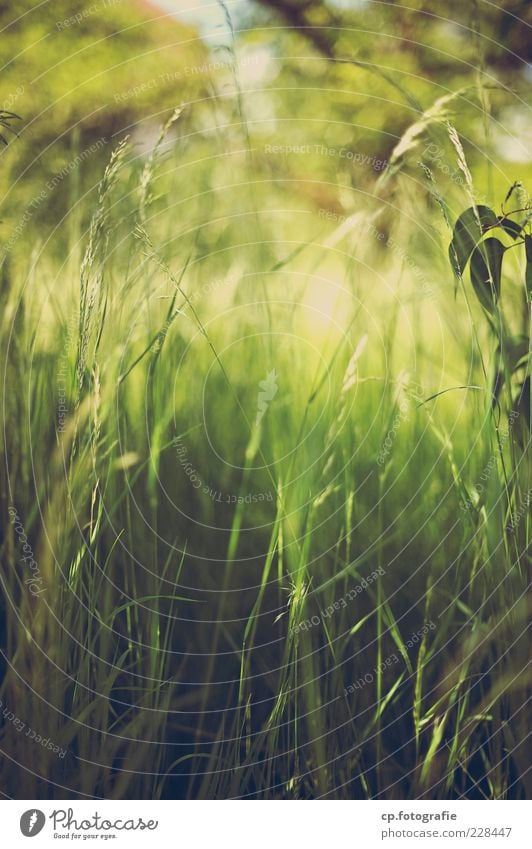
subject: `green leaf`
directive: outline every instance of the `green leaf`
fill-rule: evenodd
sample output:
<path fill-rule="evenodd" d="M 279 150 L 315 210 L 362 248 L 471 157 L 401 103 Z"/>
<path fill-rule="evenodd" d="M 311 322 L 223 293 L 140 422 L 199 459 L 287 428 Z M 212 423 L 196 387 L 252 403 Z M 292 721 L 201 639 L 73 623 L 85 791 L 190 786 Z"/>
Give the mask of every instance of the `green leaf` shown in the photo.
<path fill-rule="evenodd" d="M 508 218 L 505 217 L 499 220 L 499 226 L 509 235 L 514 239 L 517 239 L 521 234 L 522 230 L 522 226 L 516 222 Z"/>
<path fill-rule="evenodd" d="M 527 365 L 529 358 L 529 341 L 527 336 L 520 334 L 512 337 L 508 336 L 504 337 L 504 356 L 500 345 L 497 346 L 495 357 L 495 372 L 492 385 L 492 406 L 495 407 L 498 401 L 499 396 L 505 382 L 505 377 L 504 360 L 509 374 L 512 375 L 521 368 Z"/>
<path fill-rule="evenodd" d="M 523 334 L 520 334 L 507 341 L 506 345 L 507 349 L 508 368 L 512 374 L 528 362 L 529 350 L 529 340 L 527 336 Z"/>
<path fill-rule="evenodd" d="M 459 216 L 454 227 L 452 240 L 449 247 L 449 256 L 455 275 L 460 278 L 471 254 L 483 235 L 489 227 L 497 226 L 499 219 L 492 209 L 482 204 L 477 207 L 471 207 Z"/>
<path fill-rule="evenodd" d="M 500 295 L 502 262 L 505 249 L 501 242 L 495 238 L 488 238 L 474 249 L 471 255 L 470 271 L 472 284 L 478 299 L 486 311 L 493 314 L 495 310 L 495 305 Z"/>
<path fill-rule="evenodd" d="M 528 301 L 532 301 L 532 236 L 525 234 L 526 269 L 525 274 L 525 278 L 527 298 Z"/>
<path fill-rule="evenodd" d="M 505 205 L 506 204 L 512 195 L 514 191 L 517 187 L 521 186 L 521 182 L 517 181 L 512 184 L 512 185 L 508 191 L 504 201 Z"/>

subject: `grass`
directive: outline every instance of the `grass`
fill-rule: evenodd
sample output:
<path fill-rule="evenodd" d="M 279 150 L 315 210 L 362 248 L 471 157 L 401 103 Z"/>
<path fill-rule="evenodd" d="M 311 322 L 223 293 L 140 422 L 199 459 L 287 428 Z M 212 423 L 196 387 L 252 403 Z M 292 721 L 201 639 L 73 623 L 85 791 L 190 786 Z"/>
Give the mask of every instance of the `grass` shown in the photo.
<path fill-rule="evenodd" d="M 508 407 L 491 412 L 490 371 L 497 359 L 496 342 L 465 283 L 456 296 L 435 209 L 427 227 L 419 226 L 407 191 L 402 201 L 400 174 L 393 203 L 403 211 L 388 251 L 363 222 L 384 228 L 370 203 L 353 226 L 327 223 L 305 203 L 290 212 L 290 187 L 260 206 L 251 184 L 218 167 L 216 158 L 185 171 L 167 138 L 178 113 L 174 114 L 145 165 L 124 142 L 115 150 L 100 184 L 29 258 L 5 259 L 2 270 L 3 464 L 1 469 L 3 626 L 2 793 L 14 798 L 523 798 L 531 792 L 526 753 L 528 571 L 530 564 L 531 455 L 507 419 Z M 67 752 L 64 758 L 29 738 L 8 717 L 10 712 Z M 22 538 L 31 546 L 39 581 L 30 592 Z M 85 220 L 67 255 L 63 233 Z M 260 391 L 271 397 L 258 426 L 256 419 Z M 58 398 L 63 386 L 67 413 L 59 419 Z M 274 371 L 277 389 L 262 385 Z"/>

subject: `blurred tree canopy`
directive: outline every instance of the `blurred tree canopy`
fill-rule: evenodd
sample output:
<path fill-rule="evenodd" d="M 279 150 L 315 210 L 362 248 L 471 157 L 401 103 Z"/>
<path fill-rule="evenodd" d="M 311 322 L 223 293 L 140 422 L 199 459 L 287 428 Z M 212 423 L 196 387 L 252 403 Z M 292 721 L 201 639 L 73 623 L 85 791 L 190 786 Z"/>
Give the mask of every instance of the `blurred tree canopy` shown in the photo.
<path fill-rule="evenodd" d="M 71 148 L 73 136 L 77 152 L 89 149 L 98 139 L 105 138 L 107 142 L 101 154 L 87 158 L 85 167 L 101 171 L 102 161 L 108 159 L 115 134 L 133 129 L 138 122 L 153 116 L 153 122 L 160 124 L 174 107 L 205 94 L 205 76 L 202 71 L 208 52 L 193 29 L 160 14 L 153 8 L 128 0 L 58 0 L 36 4 L 33 0 L 17 0 L 17 4 L 0 1 L 2 88 L 0 106 L 19 115 L 17 143 L 11 143 L 3 158 L 3 177 L 12 185 L 24 173 L 23 194 L 33 178 L 41 185 L 62 168 L 75 153 Z M 16 194 L 20 204 L 20 184 Z"/>
<path fill-rule="evenodd" d="M 333 58 L 349 58 L 391 64 L 403 54 L 414 53 L 420 73 L 435 78 L 436 74 L 453 75 L 457 60 L 477 64 L 479 43 L 485 64 L 502 74 L 513 72 L 532 60 L 532 41 L 530 37 L 532 22 L 532 6 L 528 0 L 508 0 L 500 6 L 480 0 L 464 3 L 460 0 L 449 0 L 444 4 L 436 0 L 416 0 L 385 2 L 369 0 L 295 0 L 254 0 L 258 5 L 279 15 L 289 27 L 297 29 L 322 53 Z"/>
<path fill-rule="evenodd" d="M 527 0 L 508 0 L 503 7 L 477 0 L 469 3 L 453 0 L 445 3 L 414 0 L 407 2 L 375 2 L 367 0 L 328 0 L 255 0 L 259 22 L 286 26 L 293 43 L 310 45 L 314 54 L 331 60 L 321 77 L 351 83 L 352 92 L 335 92 L 335 105 L 341 111 L 364 116 L 371 110 L 371 125 L 377 129 L 393 126 L 395 136 L 410 122 L 407 113 L 400 117 L 396 108 L 399 101 L 413 113 L 427 109 L 437 97 L 465 86 L 473 87 L 481 83 L 488 88 L 522 95 L 529 90 L 532 55 L 532 4 Z M 490 104 L 495 113 L 505 100 L 494 95 Z M 292 51 L 284 50 L 288 58 Z M 358 92 L 363 98 L 353 98 Z"/>
<path fill-rule="evenodd" d="M 423 0 L 388 2 L 368 0 L 256 0 L 247 25 L 254 26 L 263 42 L 270 40 L 272 52 L 284 59 L 276 85 L 282 93 L 277 99 L 275 112 L 283 123 L 277 126 L 277 142 L 303 145 L 309 142 L 338 146 L 338 140 L 353 152 L 380 160 L 389 159 L 402 133 L 440 98 L 459 93 L 448 102 L 439 119 L 428 125 L 424 137 L 443 146 L 456 168 L 456 158 L 447 138 L 447 119 L 457 125 L 473 172 L 488 167 L 493 173 L 482 172 L 482 182 L 498 195 L 505 192 L 512 178 L 498 168 L 499 162 L 517 179 L 525 179 L 530 167 L 526 152 L 525 134 L 530 132 L 530 88 L 532 49 L 532 4 L 527 0 L 509 0 L 501 7 L 481 0 L 438 2 Z M 310 171 L 341 186 L 328 200 L 322 185 L 320 203 L 338 212 L 342 186 L 363 188 L 376 179 L 372 169 L 354 168 L 354 161 L 317 155 Z M 298 159 L 292 156 L 292 174 L 298 176 Z M 435 166 L 436 175 L 441 179 L 443 168 Z"/>
<path fill-rule="evenodd" d="M 108 141 L 82 162 L 81 172 L 99 175 L 118 137 L 130 131 L 135 142 L 150 138 L 174 107 L 182 103 L 192 104 L 179 124 L 188 126 L 178 153 L 183 163 L 205 160 L 204 186 L 217 179 L 213 153 L 231 153 L 230 164 L 252 179 L 265 179 L 273 202 L 277 192 L 287 192 L 302 203 L 340 215 L 352 212 L 358 201 L 356 192 L 370 193 L 403 132 L 440 98 L 459 91 L 429 128 L 432 142 L 448 146 L 446 120 L 457 125 L 474 175 L 486 167 L 495 173 L 481 180 L 499 196 L 513 179 L 526 179 L 528 164 L 517 156 L 509 132 L 519 140 L 522 125 L 529 121 L 527 102 L 530 80 L 532 5 L 524 0 L 508 0 L 502 8 L 482 0 L 383 2 L 376 0 L 255 0 L 241 6 L 223 5 L 234 26 L 234 46 L 216 45 L 216 32 L 203 42 L 196 31 L 141 0 L 62 0 L 37 4 L 32 0 L 19 0 L 16 5 L 0 1 L 2 80 L 1 108 L 20 114 L 18 140 L 3 153 L 4 215 L 27 204 L 39 186 L 45 185 L 100 138 Z M 61 180 L 53 201 L 57 213 L 68 206 L 69 180 Z M 217 64 L 232 61 L 231 50 L 238 59 L 236 80 Z M 252 158 L 239 158 L 236 152 L 251 142 Z M 457 189 L 435 164 L 437 179 L 447 179 L 451 192 Z M 47 213 L 44 203 L 33 219 Z"/>

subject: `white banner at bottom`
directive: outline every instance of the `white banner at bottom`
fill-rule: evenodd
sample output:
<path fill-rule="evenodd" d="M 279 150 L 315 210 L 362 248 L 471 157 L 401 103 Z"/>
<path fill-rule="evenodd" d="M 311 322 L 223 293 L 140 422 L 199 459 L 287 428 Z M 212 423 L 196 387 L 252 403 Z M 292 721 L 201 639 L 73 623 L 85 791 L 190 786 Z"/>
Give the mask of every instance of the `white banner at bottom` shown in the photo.
<path fill-rule="evenodd" d="M 451 847 L 489 847 L 493 849 L 523 848 L 532 844 L 526 814 L 530 818 L 529 801 L 460 801 L 454 802 L 406 801 L 392 802 L 370 801 L 125 801 L 92 800 L 70 801 L 6 801 L 2 801 L 2 845 L 9 848 L 23 846 L 43 847 L 78 844 L 102 846 L 102 842 L 115 847 L 194 847 L 205 848 L 230 846 L 235 849 L 279 849 L 292 846 L 319 847 L 330 845 L 349 847 Z"/>

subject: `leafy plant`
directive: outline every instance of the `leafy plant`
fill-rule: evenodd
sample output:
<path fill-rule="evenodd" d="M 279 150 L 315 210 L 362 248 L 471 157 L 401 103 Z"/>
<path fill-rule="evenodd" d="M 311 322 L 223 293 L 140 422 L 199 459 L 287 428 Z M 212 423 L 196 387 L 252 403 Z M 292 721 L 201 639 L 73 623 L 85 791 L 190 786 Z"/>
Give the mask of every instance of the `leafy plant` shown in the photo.
<path fill-rule="evenodd" d="M 449 250 L 449 258 L 456 278 L 461 281 L 468 264 L 472 289 L 483 309 L 492 330 L 498 339 L 497 356 L 497 365 L 492 384 L 492 405 L 497 406 L 504 387 L 508 390 L 512 408 L 523 414 L 523 420 L 530 431 L 530 377 L 528 373 L 531 340 L 530 323 L 532 296 L 532 235 L 530 231 L 530 222 L 532 215 L 532 205 L 520 183 L 514 183 L 507 194 L 499 216 L 492 208 L 480 204 L 469 207 L 460 215 L 455 224 Z M 503 261 L 509 250 L 514 247 L 524 249 L 525 271 L 522 289 L 523 314 L 525 318 L 523 332 L 516 335 L 510 331 L 503 309 L 502 289 Z M 519 209 L 505 212 L 504 206 L 516 192 L 520 197 Z M 506 246 L 501 239 L 508 236 L 514 242 Z M 521 216 L 520 221 L 513 218 L 517 215 Z"/>

